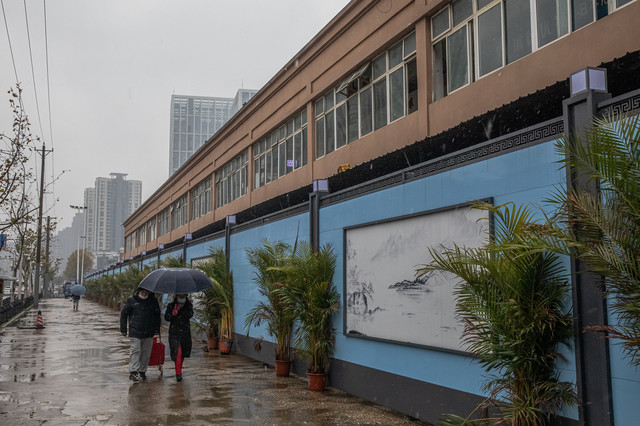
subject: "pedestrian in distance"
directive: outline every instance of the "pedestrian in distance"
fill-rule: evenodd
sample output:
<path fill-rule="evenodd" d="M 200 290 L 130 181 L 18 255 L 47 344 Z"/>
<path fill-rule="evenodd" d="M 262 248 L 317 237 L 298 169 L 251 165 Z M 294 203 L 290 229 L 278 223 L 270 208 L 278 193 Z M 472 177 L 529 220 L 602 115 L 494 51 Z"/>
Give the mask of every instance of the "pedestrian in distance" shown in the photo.
<path fill-rule="evenodd" d="M 127 300 L 121 311 L 120 320 L 120 331 L 124 337 L 130 337 L 129 379 L 135 382 L 146 379 L 146 373 L 148 366 L 153 343 L 153 336 L 160 333 L 161 319 L 161 314 L 159 305 L 154 293 L 144 289 L 138 288 L 134 292 Z"/>
<path fill-rule="evenodd" d="M 179 294 L 174 297 L 173 302 L 169 303 L 165 312 L 165 320 L 170 323 L 169 328 L 169 337 L 170 355 L 175 364 L 176 378 L 178 382 L 182 381 L 182 366 L 184 359 L 190 357 L 192 345 L 190 326 L 190 319 L 193 315 L 193 306 L 186 294 Z"/>
<path fill-rule="evenodd" d="M 73 305 L 73 310 L 78 311 L 79 299 L 80 301 L 81 296 L 79 295 L 74 295 L 76 294 L 72 295 Z"/>

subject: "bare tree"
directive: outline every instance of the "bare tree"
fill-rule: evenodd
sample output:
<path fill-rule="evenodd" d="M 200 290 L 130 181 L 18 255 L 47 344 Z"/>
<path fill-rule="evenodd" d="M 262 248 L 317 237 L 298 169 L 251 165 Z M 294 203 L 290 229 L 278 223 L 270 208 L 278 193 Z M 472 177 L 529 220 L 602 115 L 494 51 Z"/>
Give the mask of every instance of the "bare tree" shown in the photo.
<path fill-rule="evenodd" d="M 17 272 L 22 272 L 24 277 L 28 277 L 31 265 L 30 255 L 24 252 L 25 247 L 34 246 L 28 241 L 29 231 L 29 225 L 33 223 L 37 207 L 31 201 L 30 195 L 33 191 L 36 179 L 32 169 L 28 163 L 33 153 L 38 137 L 31 134 L 30 128 L 31 124 L 24 108 L 22 97 L 22 90 L 19 83 L 15 87 L 8 90 L 10 107 L 13 115 L 12 134 L 0 133 L 0 232 L 10 232 L 14 237 L 14 247 L 15 253 L 13 273 L 17 276 Z M 22 279 L 13 285 L 12 296 L 15 294 L 15 284 L 22 285 Z"/>
<path fill-rule="evenodd" d="M 35 177 L 32 169 L 28 164 L 33 152 L 35 144 L 40 138 L 31 134 L 29 119 L 24 109 L 22 98 L 22 90 L 18 83 L 15 89 L 8 90 L 10 107 L 13 115 L 13 130 L 11 136 L 0 132 L 0 210 L 2 214 L 0 218 L 0 231 L 5 231 L 13 227 L 33 221 L 33 215 L 37 208 L 30 201 L 29 195 L 32 191 L 35 183 Z"/>

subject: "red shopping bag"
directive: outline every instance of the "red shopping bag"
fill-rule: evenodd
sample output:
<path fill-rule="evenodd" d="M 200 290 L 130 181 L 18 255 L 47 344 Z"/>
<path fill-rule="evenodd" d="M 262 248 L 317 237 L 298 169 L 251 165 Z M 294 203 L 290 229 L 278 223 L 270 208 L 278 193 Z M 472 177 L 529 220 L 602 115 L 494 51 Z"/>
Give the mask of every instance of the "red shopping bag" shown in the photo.
<path fill-rule="evenodd" d="M 153 337 L 153 343 L 148 366 L 158 366 L 158 368 L 162 373 L 162 365 L 164 364 L 165 356 L 165 346 L 161 339 L 160 335 L 157 337 Z"/>

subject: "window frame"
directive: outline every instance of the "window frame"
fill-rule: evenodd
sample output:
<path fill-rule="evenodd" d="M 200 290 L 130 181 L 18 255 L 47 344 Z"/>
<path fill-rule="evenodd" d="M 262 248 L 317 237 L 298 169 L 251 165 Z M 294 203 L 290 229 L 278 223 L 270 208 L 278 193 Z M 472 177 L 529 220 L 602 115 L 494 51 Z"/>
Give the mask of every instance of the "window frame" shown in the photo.
<path fill-rule="evenodd" d="M 315 142 L 313 148 L 314 159 L 319 159 L 339 149 L 416 111 L 420 102 L 410 112 L 407 104 L 409 96 L 408 89 L 408 66 L 417 60 L 416 31 L 414 29 L 393 43 L 382 52 L 366 63 L 361 64 L 337 85 L 332 88 L 314 101 Z M 402 82 L 400 90 L 393 93 L 401 93 L 402 99 L 402 113 L 395 116 L 392 115 L 391 77 L 397 71 L 401 77 Z M 382 109 L 376 107 L 376 89 L 384 89 L 384 117 L 375 115 Z M 357 134 L 354 139 L 351 130 L 356 131 L 351 126 L 349 112 L 349 105 L 354 105 L 357 116 Z M 390 58 L 393 50 L 400 47 L 400 58 L 397 64 L 390 68 Z M 376 75 L 376 65 L 384 63 L 384 71 Z M 363 107 L 370 107 L 370 116 L 365 118 L 363 112 Z M 369 96 L 367 104 L 363 104 L 363 97 Z M 383 118 L 384 122 L 378 122 L 376 117 Z M 344 134 L 344 142 L 337 138 Z M 369 127 L 365 129 L 365 120 Z M 332 100 L 328 105 L 327 99 Z M 410 42 L 412 47 L 408 48 Z"/>
<path fill-rule="evenodd" d="M 212 176 L 210 175 L 201 181 L 190 190 L 190 220 L 194 220 L 207 214 L 212 210 L 211 194 L 212 192 Z"/>
<path fill-rule="evenodd" d="M 249 149 L 247 148 L 228 162 L 215 171 L 215 191 L 216 199 L 215 201 L 216 209 L 246 195 L 248 191 L 248 153 Z"/>
<path fill-rule="evenodd" d="M 453 21 L 454 2 L 464 0 L 454 0 L 449 2 L 433 14 L 430 19 L 430 26 L 432 57 L 432 78 L 434 82 L 431 96 L 433 101 L 443 98 L 511 64 L 520 60 L 586 26 L 636 1 L 632 0 L 618 7 L 618 0 L 610 0 L 605 11 L 599 11 L 602 16 L 598 16 L 598 0 L 587 0 L 593 7 L 593 16 L 590 22 L 574 29 L 574 7 L 576 0 L 562 0 L 556 4 L 562 6 L 557 10 L 566 11 L 566 17 L 559 12 L 552 21 L 557 30 L 555 35 L 543 43 L 540 39 L 538 26 L 550 21 L 539 21 L 544 15 L 538 13 L 538 0 L 528 0 L 529 14 L 528 22 L 530 27 L 525 37 L 530 45 L 530 52 L 509 61 L 507 49 L 507 33 L 509 24 L 505 6 L 509 0 L 472 0 L 472 13 L 455 25 Z M 481 70 L 480 57 L 480 48 L 483 44 L 479 37 L 480 28 L 479 21 L 481 16 L 488 12 L 498 4 L 500 12 L 500 33 L 501 65 L 494 69 L 485 71 Z M 464 26 L 469 26 L 467 42 L 468 50 L 467 55 L 468 67 L 470 67 L 468 82 L 461 86 L 452 89 L 451 82 L 451 61 L 449 56 L 450 48 L 449 38 Z M 443 13 L 447 17 L 448 29 L 435 33 L 436 21 L 441 25 Z M 478 6 L 482 2 L 482 7 Z M 444 51 L 437 54 L 440 50 Z"/>
<path fill-rule="evenodd" d="M 258 189 L 287 175 L 307 165 L 308 161 L 308 147 L 304 146 L 309 142 L 308 133 L 307 108 L 305 107 L 289 117 L 283 122 L 252 145 L 252 160 L 254 165 L 253 174 L 253 190 Z M 296 148 L 296 138 L 300 141 Z M 301 158 L 299 164 L 295 159 Z M 293 161 L 290 166 L 288 160 Z M 290 150 L 291 158 L 288 157 Z"/>

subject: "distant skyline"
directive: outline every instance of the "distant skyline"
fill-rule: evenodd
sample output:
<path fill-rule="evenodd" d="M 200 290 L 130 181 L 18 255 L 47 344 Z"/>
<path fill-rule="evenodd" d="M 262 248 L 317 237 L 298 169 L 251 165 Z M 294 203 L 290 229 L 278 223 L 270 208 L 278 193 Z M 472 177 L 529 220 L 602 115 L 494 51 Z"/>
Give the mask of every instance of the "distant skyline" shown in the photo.
<path fill-rule="evenodd" d="M 166 180 L 169 155 L 170 102 L 172 94 L 233 98 L 239 88 L 260 89 L 350 1 L 344 0 L 302 2 L 298 0 L 237 0 L 233 1 L 189 0 L 112 0 L 108 2 L 93 0 L 29 0 L 26 4 L 21 0 L 2 0 L 10 41 L 5 27 L 0 33 L 0 133 L 11 133 L 11 113 L 6 92 L 16 84 L 16 72 L 24 92 L 24 103 L 32 124 L 32 133 L 42 136 L 47 149 L 53 148 L 54 154 L 47 156 L 45 176 L 47 182 L 62 174 L 45 196 L 45 214 L 58 218 L 58 230 L 70 226 L 75 212 L 69 205 L 81 205 L 85 188 L 93 187 L 96 178 L 114 173 L 127 173 L 127 179 L 142 181 L 143 203 Z M 34 156 L 34 167 L 40 168 L 38 156 Z M 46 7 L 46 40 L 44 13 Z"/>

